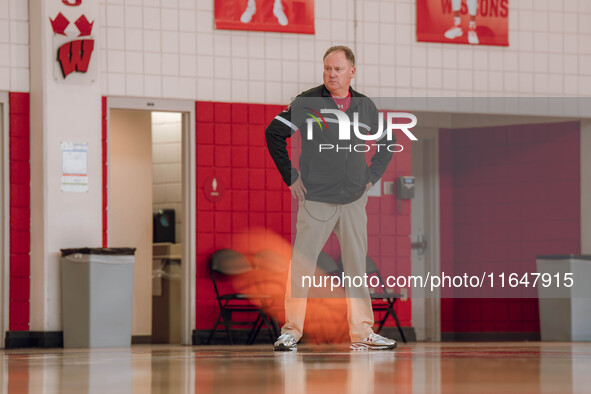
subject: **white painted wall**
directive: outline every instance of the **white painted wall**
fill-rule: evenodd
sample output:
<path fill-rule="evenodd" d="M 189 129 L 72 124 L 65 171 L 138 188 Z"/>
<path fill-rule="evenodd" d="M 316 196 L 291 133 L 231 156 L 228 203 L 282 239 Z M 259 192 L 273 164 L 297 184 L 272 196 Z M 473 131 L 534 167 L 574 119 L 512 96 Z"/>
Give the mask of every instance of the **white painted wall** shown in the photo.
<path fill-rule="evenodd" d="M 101 42 L 100 61 L 102 77 L 101 94 L 108 95 L 270 103 L 285 103 L 295 94 L 320 81 L 320 59 L 325 49 L 334 44 L 348 44 L 357 52 L 358 74 L 355 87 L 372 96 L 424 97 L 433 96 L 590 96 L 591 91 L 591 3 L 587 0 L 509 0 L 509 47 L 451 45 L 416 42 L 416 9 L 414 0 L 315 0 L 316 35 L 284 34 L 214 30 L 213 0 L 101 0 L 99 21 Z M 29 91 L 28 2 L 24 0 L 0 0 L 0 90 Z"/>
<path fill-rule="evenodd" d="M 29 18 L 28 1 L 24 0 L 0 0 L 0 90 L 25 92 L 29 90 L 29 26 L 28 22 Z"/>
<path fill-rule="evenodd" d="M 169 209 L 171 208 L 175 210 L 175 242 L 180 244 L 181 234 L 182 194 L 182 114 L 169 112 L 152 112 L 152 149 L 153 171 L 153 209 Z"/>
<path fill-rule="evenodd" d="M 101 164 L 100 95 L 272 103 L 287 103 L 292 96 L 321 82 L 321 57 L 328 46 L 336 44 L 349 44 L 357 53 L 359 68 L 354 88 L 372 96 L 476 96 L 591 96 L 591 2 L 587 0 L 510 0 L 510 47 L 465 46 L 415 42 L 415 0 L 316 0 L 316 36 L 304 35 L 214 30 L 212 0 L 119 0 L 85 1 L 84 5 L 96 19 L 95 32 L 98 38 L 99 79 L 90 86 L 56 84 L 53 80 L 53 38 L 48 23 L 49 16 L 55 16 L 59 0 L 0 0 L 0 90 L 31 91 L 31 331 L 49 331 L 61 329 L 59 289 L 59 248 L 74 246 L 98 246 L 101 242 Z M 89 142 L 89 193 L 64 195 L 59 189 L 61 160 L 58 147 L 61 141 Z M 588 210 L 583 208 L 583 220 Z"/>
<path fill-rule="evenodd" d="M 187 98 L 205 100 L 271 103 L 287 103 L 291 97 L 321 81 L 321 57 L 328 46 L 346 43 L 356 51 L 358 62 L 357 89 L 371 96 L 425 97 L 436 96 L 590 96 L 591 91 L 591 3 L 587 0 L 509 0 L 509 47 L 473 46 L 416 42 L 416 0 L 315 0 L 316 35 L 304 35 L 215 30 L 213 18 L 213 0 L 145 0 L 102 0 L 101 5 L 102 44 L 101 51 L 102 94 L 113 95 Z"/>
<path fill-rule="evenodd" d="M 98 15 L 98 3 L 86 2 L 75 10 L 64 10 L 61 2 L 48 0 L 31 0 L 30 15 L 32 61 L 31 66 L 31 265 L 30 331 L 61 331 L 60 248 L 100 247 L 102 242 L 102 166 L 101 143 L 101 99 L 98 81 L 75 84 L 58 83 L 54 78 L 53 32 L 48 20 L 61 12 L 75 17 L 83 13 L 92 19 L 92 15 Z M 88 144 L 88 191 L 84 193 L 67 193 L 61 191 L 61 176 L 62 162 L 60 143 L 64 142 L 84 142 Z"/>

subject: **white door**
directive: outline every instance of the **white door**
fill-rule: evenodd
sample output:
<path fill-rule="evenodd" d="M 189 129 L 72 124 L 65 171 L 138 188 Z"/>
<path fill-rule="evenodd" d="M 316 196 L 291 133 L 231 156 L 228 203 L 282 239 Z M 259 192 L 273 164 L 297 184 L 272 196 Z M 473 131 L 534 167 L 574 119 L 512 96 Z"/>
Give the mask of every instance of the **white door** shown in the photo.
<path fill-rule="evenodd" d="M 439 274 L 439 193 L 438 170 L 438 130 L 434 128 L 418 128 L 413 130 L 419 141 L 412 143 L 412 174 L 415 178 L 415 196 L 411 204 L 411 239 L 412 243 L 411 264 L 412 275 L 418 275 L 425 278 L 427 274 L 434 275 Z M 440 341 L 440 299 L 438 291 L 431 292 L 429 288 L 412 288 L 412 324 L 415 329 L 417 341 Z"/>
<path fill-rule="evenodd" d="M 152 156 L 151 111 L 146 111 L 111 109 L 110 114 L 109 153 L 108 243 L 109 247 L 136 247 L 134 269 L 132 336 L 150 336 L 152 324 L 152 215 L 153 204 Z"/>

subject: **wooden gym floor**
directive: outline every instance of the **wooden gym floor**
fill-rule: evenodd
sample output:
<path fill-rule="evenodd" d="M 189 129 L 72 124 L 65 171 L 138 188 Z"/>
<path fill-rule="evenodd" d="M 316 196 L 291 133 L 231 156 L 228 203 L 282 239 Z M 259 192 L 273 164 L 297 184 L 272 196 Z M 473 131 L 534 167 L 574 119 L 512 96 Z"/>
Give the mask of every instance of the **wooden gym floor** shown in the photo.
<path fill-rule="evenodd" d="M 541 343 L 537 342 L 485 343 L 446 343 L 404 343 L 394 352 L 354 352 L 343 346 L 300 346 L 298 352 L 274 353 L 269 345 L 241 346 L 201 346 L 197 347 L 144 345 L 121 349 L 28 349 L 0 350 L 0 389 L 5 393 L 209 393 L 448 393 L 578 393 L 591 392 L 591 343 Z"/>

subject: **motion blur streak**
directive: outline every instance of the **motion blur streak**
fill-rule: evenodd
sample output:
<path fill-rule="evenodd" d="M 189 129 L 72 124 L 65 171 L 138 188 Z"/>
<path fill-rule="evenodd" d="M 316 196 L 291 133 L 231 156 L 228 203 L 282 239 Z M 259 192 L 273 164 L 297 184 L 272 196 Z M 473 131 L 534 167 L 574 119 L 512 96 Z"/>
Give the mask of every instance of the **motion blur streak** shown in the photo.
<path fill-rule="evenodd" d="M 288 273 L 292 249 L 290 243 L 282 237 L 268 230 L 255 228 L 234 236 L 232 248 L 246 256 L 253 266 L 253 270 L 251 274 L 236 276 L 232 284 L 237 292 L 254 295 L 250 301 L 262 307 L 280 326 L 284 324 L 284 303 Z M 345 295 L 344 290 L 332 291 L 328 288 L 315 288 L 310 291 L 305 322 L 305 333 L 303 339 L 306 343 L 343 343 L 349 341 Z M 315 275 L 327 275 L 318 268 Z M 268 298 L 259 299 L 263 295 Z"/>

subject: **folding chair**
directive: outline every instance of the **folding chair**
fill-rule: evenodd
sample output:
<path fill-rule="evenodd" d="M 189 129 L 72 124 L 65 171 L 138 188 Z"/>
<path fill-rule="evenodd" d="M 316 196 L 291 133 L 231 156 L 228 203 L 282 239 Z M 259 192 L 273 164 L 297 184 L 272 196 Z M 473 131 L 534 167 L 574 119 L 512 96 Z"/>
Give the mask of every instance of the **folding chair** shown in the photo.
<path fill-rule="evenodd" d="M 366 270 L 368 277 L 374 275 L 379 279 L 378 293 L 375 288 L 370 289 L 370 295 L 374 312 L 386 312 L 379 324 L 377 334 L 381 331 L 388 316 L 392 316 L 394 319 L 403 342 L 407 342 L 399 321 L 398 317 L 394 309 L 394 305 L 398 299 L 404 295 L 397 293 L 391 293 L 384 291 L 387 289 L 383 279 L 374 261 L 367 255 L 366 262 Z"/>
<path fill-rule="evenodd" d="M 261 321 L 267 328 L 272 342 L 274 337 L 268 317 L 261 308 L 261 304 L 268 298 L 258 291 L 253 276 L 253 267 L 246 257 L 238 252 L 230 249 L 222 249 L 212 255 L 210 261 L 210 272 L 220 312 L 205 344 L 209 344 L 219 326 L 223 325 L 230 344 L 234 344 L 231 331 L 232 326 L 251 327 L 245 344 L 253 343 L 258 333 L 257 327 Z M 233 320 L 233 315 L 239 313 L 246 316 L 250 313 L 256 313 L 256 319 L 249 321 L 239 321 Z M 241 284 L 249 293 L 236 292 L 237 283 Z"/>
<path fill-rule="evenodd" d="M 254 254 L 252 259 L 257 287 L 265 298 L 262 302 L 261 308 L 267 316 L 273 331 L 276 338 L 279 334 L 279 328 L 278 321 L 283 321 L 284 317 L 284 309 L 285 295 L 289 265 L 289 259 L 274 250 L 269 249 L 265 249 Z M 259 316 L 259 323 L 253 335 L 256 336 L 265 323 Z"/>
<path fill-rule="evenodd" d="M 324 274 L 333 276 L 334 275 L 340 275 L 341 271 L 340 267 L 337 264 L 331 256 L 324 252 L 321 252 L 317 260 L 317 270 L 319 269 L 323 271 L 321 273 L 317 272 L 317 274 Z"/>

